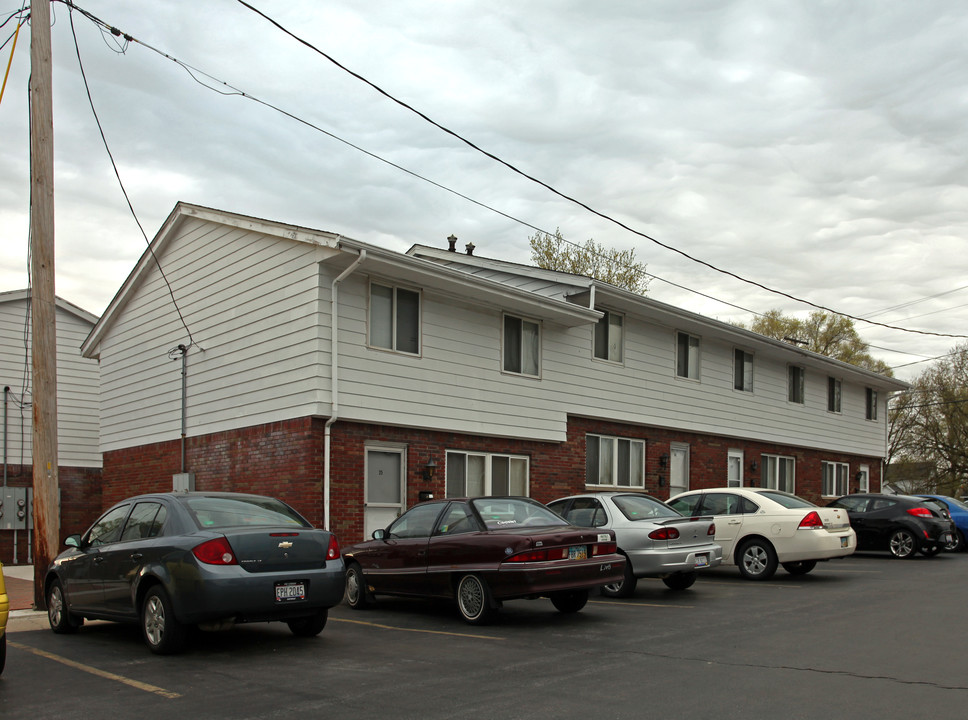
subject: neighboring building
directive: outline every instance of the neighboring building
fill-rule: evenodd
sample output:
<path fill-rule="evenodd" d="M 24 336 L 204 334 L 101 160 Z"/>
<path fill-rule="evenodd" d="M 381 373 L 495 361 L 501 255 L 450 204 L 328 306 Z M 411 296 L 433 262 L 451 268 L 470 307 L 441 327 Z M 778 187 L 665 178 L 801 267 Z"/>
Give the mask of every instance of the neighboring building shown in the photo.
<path fill-rule="evenodd" d="M 590 487 L 632 489 L 665 497 L 691 487 L 768 484 L 820 501 L 858 489 L 879 490 L 886 447 L 886 397 L 906 384 L 589 279 L 420 245 L 404 255 L 327 233 L 179 203 L 82 347 L 85 357 L 100 360 L 104 505 L 134 492 L 165 489 L 190 477 L 198 489 L 237 489 L 279 495 L 350 543 L 384 525 L 422 495 L 527 494 L 543 502 Z M 178 302 L 175 308 L 159 262 Z"/>
<path fill-rule="evenodd" d="M 81 357 L 80 346 L 97 322 L 97 317 L 62 299 L 56 298 L 58 449 L 58 476 L 61 499 L 61 536 L 83 531 L 100 509 L 101 455 L 98 446 L 99 379 L 97 361 Z M 0 292 L 0 374 L 4 386 L 3 409 L 3 483 L 0 495 L 0 561 L 8 564 L 28 561 L 31 526 L 29 505 L 32 482 L 32 437 L 29 290 Z"/>

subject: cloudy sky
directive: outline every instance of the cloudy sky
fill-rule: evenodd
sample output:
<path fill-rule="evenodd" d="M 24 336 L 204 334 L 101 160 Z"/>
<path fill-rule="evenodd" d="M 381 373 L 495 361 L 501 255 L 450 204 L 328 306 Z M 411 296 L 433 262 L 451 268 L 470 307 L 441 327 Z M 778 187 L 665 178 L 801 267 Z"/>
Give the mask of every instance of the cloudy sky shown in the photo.
<path fill-rule="evenodd" d="M 587 0 L 471 1 L 388 0 L 269 3 L 252 2 L 290 31 L 397 98 L 524 172 L 641 233 L 732 273 L 842 313 L 924 332 L 968 336 L 968 6 L 954 2 L 867 1 Z M 405 252 L 414 242 L 445 247 L 451 233 L 483 255 L 527 263 L 532 227 L 623 249 L 632 248 L 654 276 L 651 296 L 719 319 L 748 322 L 769 308 L 805 315 L 811 308 L 697 264 L 531 183 L 391 101 L 236 1 L 77 0 L 78 6 L 140 41 L 120 44 L 75 10 L 74 28 L 97 113 L 140 222 L 151 238 L 178 200 L 326 230 Z M 100 315 L 146 247 L 119 188 L 85 95 L 66 4 L 54 2 L 53 13 L 55 176 L 57 295 Z M 29 165 L 27 99 L 29 36 L 25 29 L 18 40 L 0 114 L 0 291 L 27 287 Z M 862 337 L 906 380 L 927 366 L 907 364 L 948 352 L 964 339 L 903 332 L 857 322 Z M 229 85 L 299 118 L 303 123 L 237 94 L 216 94 L 159 52 L 196 68 L 199 81 Z M 2 19 L 18 10 L 19 0 L 7 0 Z M 663 280 L 696 290 L 721 302 L 679 289 Z M 13 32 L 13 21 L 0 29 L 0 42 Z M 5 67 L 12 44 L 0 51 Z"/>

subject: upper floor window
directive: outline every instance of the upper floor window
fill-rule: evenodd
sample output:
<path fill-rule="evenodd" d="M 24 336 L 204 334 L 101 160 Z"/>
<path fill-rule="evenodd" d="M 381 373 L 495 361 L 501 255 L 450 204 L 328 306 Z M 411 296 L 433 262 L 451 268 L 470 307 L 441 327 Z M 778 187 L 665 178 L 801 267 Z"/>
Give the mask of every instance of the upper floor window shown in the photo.
<path fill-rule="evenodd" d="M 734 349 L 734 389 L 747 392 L 752 392 L 753 370 L 753 355 L 741 349 Z"/>
<path fill-rule="evenodd" d="M 503 371 L 538 377 L 539 373 L 540 341 L 540 325 L 536 322 L 509 315 L 504 315 L 504 330 Z"/>
<path fill-rule="evenodd" d="M 829 412 L 837 413 L 841 413 L 842 389 L 842 380 L 832 377 L 828 377 L 828 395 L 827 408 Z"/>
<path fill-rule="evenodd" d="M 805 371 L 802 367 L 792 365 L 788 367 L 788 401 L 800 404 L 804 404 L 805 388 Z"/>
<path fill-rule="evenodd" d="M 529 491 L 529 461 L 527 457 L 486 453 L 449 451 L 446 454 L 446 497 L 503 496 L 527 496 Z"/>
<path fill-rule="evenodd" d="M 586 438 L 586 484 L 630 488 L 644 488 L 644 468 L 645 444 L 643 440 L 630 439 L 588 434 Z"/>
<path fill-rule="evenodd" d="M 617 362 L 623 362 L 623 328 L 624 320 L 623 316 L 609 311 L 605 311 L 603 317 L 599 319 L 595 327 L 594 346 L 594 357 L 601 359 Z"/>
<path fill-rule="evenodd" d="M 762 462 L 762 487 L 790 493 L 795 493 L 795 458 L 782 456 L 764 454 L 761 458 Z"/>
<path fill-rule="evenodd" d="M 371 283 L 370 292 L 369 344 L 374 347 L 387 349 L 405 353 L 420 354 L 420 293 L 412 290 Z"/>
<path fill-rule="evenodd" d="M 700 338 L 681 332 L 677 332 L 676 375 L 680 377 L 699 380 L 700 375 Z"/>
<path fill-rule="evenodd" d="M 828 462 L 824 461 L 822 464 L 822 496 L 842 496 L 848 493 L 848 485 L 849 465 L 845 463 L 833 462 Z"/>
<path fill-rule="evenodd" d="M 877 420 L 878 402 L 878 395 L 877 391 L 870 388 L 866 388 L 866 420 Z"/>

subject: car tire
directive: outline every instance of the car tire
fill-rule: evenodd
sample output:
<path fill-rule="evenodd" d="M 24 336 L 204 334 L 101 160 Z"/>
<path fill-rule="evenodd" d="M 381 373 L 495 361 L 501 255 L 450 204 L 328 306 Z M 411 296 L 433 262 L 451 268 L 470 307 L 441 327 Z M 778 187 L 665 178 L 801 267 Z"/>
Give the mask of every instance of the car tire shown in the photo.
<path fill-rule="evenodd" d="M 603 596 L 614 598 L 624 598 L 632 596 L 635 591 L 637 583 L 637 579 L 634 575 L 630 560 L 626 559 L 624 576 L 621 581 L 601 586 L 600 591 Z"/>
<path fill-rule="evenodd" d="M 681 572 L 670 575 L 662 579 L 664 584 L 671 590 L 680 591 L 690 588 L 695 582 L 697 578 L 697 574 L 693 572 Z"/>
<path fill-rule="evenodd" d="M 805 575 L 812 571 L 817 566 L 817 561 L 813 560 L 807 560 L 805 561 L 798 561 L 782 563 L 782 566 L 787 573 L 797 576 Z"/>
<path fill-rule="evenodd" d="M 930 545 L 924 546 L 920 548 L 920 553 L 927 557 L 932 557 L 939 554 L 943 548 L 939 543 L 935 545 Z"/>
<path fill-rule="evenodd" d="M 161 586 L 156 585 L 148 590 L 142 602 L 140 622 L 143 638 L 150 651 L 156 654 L 165 655 L 177 653 L 184 648 L 187 637 L 187 627 L 176 619 L 169 597 Z"/>
<path fill-rule="evenodd" d="M 469 574 L 461 577 L 456 590 L 456 598 L 459 611 L 466 623 L 473 625 L 485 625 L 492 620 L 494 612 L 491 603 L 490 593 L 485 582 L 477 575 Z"/>
<path fill-rule="evenodd" d="M 775 573 L 778 563 L 776 552 L 770 543 L 761 539 L 753 539 L 745 542 L 740 546 L 737 555 L 737 564 L 741 575 L 746 579 L 760 581 L 770 579 Z"/>
<path fill-rule="evenodd" d="M 953 533 L 953 538 L 952 542 L 945 545 L 944 550 L 947 552 L 963 552 L 966 546 L 966 542 L 964 536 L 961 531 L 956 529 Z"/>
<path fill-rule="evenodd" d="M 889 538 L 888 545 L 891 555 L 900 559 L 907 559 L 913 557 L 918 551 L 918 542 L 914 534 L 905 529 L 901 528 L 892 532 Z"/>
<path fill-rule="evenodd" d="M 55 634 L 74 634 L 83 623 L 83 618 L 77 618 L 70 613 L 60 581 L 55 579 L 51 583 L 48 589 L 46 598 L 48 618 L 51 629 Z"/>
<path fill-rule="evenodd" d="M 574 613 L 580 611 L 587 603 L 589 596 L 589 590 L 573 590 L 569 591 L 556 592 L 550 595 L 551 602 L 558 611 L 562 613 Z"/>
<path fill-rule="evenodd" d="M 348 566 L 345 576 L 346 580 L 345 595 L 346 601 L 350 608 L 357 610 L 364 609 L 370 605 L 370 600 L 368 596 L 366 582 L 361 566 L 354 562 Z"/>
<path fill-rule="evenodd" d="M 324 628 L 328 619 L 328 608 L 322 608 L 313 615 L 308 617 L 292 619 L 286 622 L 293 635 L 304 638 L 309 638 L 317 636 Z"/>

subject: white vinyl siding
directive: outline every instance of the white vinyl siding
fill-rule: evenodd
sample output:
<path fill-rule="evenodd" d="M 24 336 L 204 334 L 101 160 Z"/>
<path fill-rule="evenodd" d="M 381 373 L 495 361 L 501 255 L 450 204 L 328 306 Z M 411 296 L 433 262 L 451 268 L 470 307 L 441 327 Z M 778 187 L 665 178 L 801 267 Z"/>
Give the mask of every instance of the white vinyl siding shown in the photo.
<path fill-rule="evenodd" d="M 848 484 L 849 480 L 849 465 L 845 463 L 833 462 L 822 462 L 822 495 L 825 497 L 839 497 L 848 494 L 849 490 Z"/>

